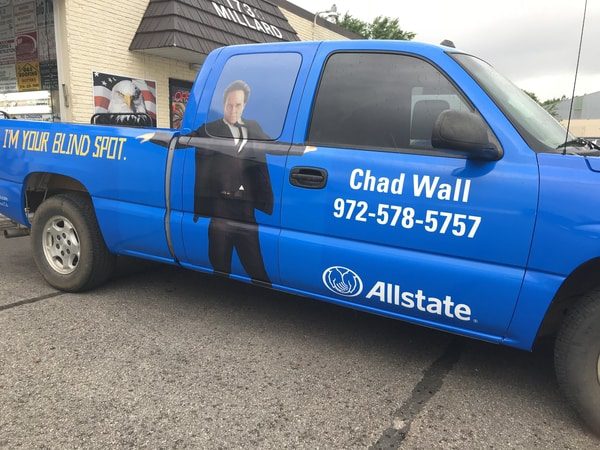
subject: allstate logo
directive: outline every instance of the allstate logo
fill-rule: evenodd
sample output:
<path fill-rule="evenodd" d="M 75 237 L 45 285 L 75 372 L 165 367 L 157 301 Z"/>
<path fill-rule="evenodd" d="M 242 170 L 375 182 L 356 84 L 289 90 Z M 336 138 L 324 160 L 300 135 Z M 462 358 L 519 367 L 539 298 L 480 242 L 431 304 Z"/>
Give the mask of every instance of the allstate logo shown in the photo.
<path fill-rule="evenodd" d="M 333 292 L 342 296 L 351 297 L 359 296 L 363 289 L 363 284 L 361 279 L 353 270 L 340 266 L 334 266 L 324 270 L 322 277 L 323 282 L 328 289 Z"/>

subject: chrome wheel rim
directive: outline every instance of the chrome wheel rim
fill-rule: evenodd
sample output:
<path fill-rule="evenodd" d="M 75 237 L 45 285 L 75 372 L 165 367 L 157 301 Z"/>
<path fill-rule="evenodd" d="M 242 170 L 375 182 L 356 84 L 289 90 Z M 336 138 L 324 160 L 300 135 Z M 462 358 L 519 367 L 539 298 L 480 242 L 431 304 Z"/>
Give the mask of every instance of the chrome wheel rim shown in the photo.
<path fill-rule="evenodd" d="M 46 260 L 52 269 L 63 275 L 69 275 L 75 271 L 80 261 L 80 242 L 77 231 L 71 222 L 63 216 L 55 216 L 48 220 L 44 228 L 42 245 Z"/>

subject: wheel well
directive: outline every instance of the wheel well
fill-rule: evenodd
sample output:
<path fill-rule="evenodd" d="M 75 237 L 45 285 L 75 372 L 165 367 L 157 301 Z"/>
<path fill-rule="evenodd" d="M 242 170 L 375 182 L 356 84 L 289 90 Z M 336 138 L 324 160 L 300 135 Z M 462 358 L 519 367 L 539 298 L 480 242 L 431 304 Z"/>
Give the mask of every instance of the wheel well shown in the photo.
<path fill-rule="evenodd" d="M 73 178 L 62 175 L 50 173 L 33 173 L 27 179 L 25 185 L 25 196 L 26 206 L 28 213 L 34 213 L 44 200 L 54 195 L 67 192 L 81 192 L 89 195 L 89 193 L 83 184 Z"/>
<path fill-rule="evenodd" d="M 558 330 L 567 312 L 571 306 L 575 304 L 582 295 L 600 285 L 600 258 L 596 258 L 579 266 L 563 283 L 554 298 L 539 330 L 536 340 L 553 334 Z"/>

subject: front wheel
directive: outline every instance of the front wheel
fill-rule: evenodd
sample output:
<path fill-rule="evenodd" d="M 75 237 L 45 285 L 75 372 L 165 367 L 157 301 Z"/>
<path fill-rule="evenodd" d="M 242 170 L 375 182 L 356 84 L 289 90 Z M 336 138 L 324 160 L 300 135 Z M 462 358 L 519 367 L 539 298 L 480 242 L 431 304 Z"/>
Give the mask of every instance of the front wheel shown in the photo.
<path fill-rule="evenodd" d="M 558 334 L 555 346 L 555 365 L 558 382 L 561 388 L 574 408 L 595 434 L 600 436 L 600 289 L 597 289 L 582 297 L 568 313 Z"/>
<path fill-rule="evenodd" d="M 57 289 L 69 292 L 78 292 L 90 289 L 104 282 L 111 274 L 115 265 L 115 257 L 108 250 L 101 234 L 91 202 L 87 196 L 77 193 L 55 195 L 43 202 L 37 210 L 32 223 L 31 238 L 34 259 L 42 275 L 49 284 Z"/>

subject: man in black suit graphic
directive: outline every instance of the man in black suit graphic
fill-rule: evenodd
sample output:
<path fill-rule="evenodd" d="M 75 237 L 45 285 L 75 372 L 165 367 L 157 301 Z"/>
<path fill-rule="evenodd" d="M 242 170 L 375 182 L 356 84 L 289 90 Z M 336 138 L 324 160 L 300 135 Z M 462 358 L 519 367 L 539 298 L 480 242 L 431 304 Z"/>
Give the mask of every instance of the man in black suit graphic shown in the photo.
<path fill-rule="evenodd" d="M 188 136 L 192 137 L 211 138 L 208 145 L 200 147 L 196 146 L 195 161 L 196 174 L 195 178 L 194 219 L 201 217 L 209 217 L 209 259 L 215 271 L 225 274 L 231 273 L 232 254 L 235 249 L 245 270 L 252 280 L 270 284 L 269 276 L 266 272 L 260 248 L 258 225 L 255 218 L 255 209 L 270 215 L 273 211 L 273 193 L 265 155 L 260 140 L 270 140 L 257 122 L 243 118 L 243 112 L 250 94 L 250 87 L 243 80 L 236 80 L 225 89 L 223 96 L 223 118 L 203 125 Z M 180 140 L 180 146 L 185 146 L 186 137 Z"/>
<path fill-rule="evenodd" d="M 210 218 L 208 233 L 209 259 L 214 271 L 228 276 L 231 272 L 232 253 L 235 249 L 246 272 L 254 282 L 271 284 L 263 262 L 255 213 L 256 209 L 271 216 L 274 204 L 272 188 L 266 159 L 265 140 L 271 140 L 257 122 L 243 118 L 243 112 L 250 96 L 250 88 L 246 82 L 237 79 L 226 88 L 223 95 L 223 118 L 202 125 L 190 134 L 178 137 L 177 148 L 195 147 L 194 219 L 196 223 L 201 216 Z M 168 146 L 173 133 L 155 132 L 138 136 L 142 143 L 149 141 L 162 146 Z M 284 154 L 272 149 L 273 153 Z"/>

